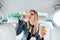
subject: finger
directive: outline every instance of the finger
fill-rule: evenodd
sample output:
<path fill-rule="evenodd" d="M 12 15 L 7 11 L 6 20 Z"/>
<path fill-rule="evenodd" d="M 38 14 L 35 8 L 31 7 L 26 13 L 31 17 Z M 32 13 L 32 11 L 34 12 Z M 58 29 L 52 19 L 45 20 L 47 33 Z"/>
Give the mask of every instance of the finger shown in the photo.
<path fill-rule="evenodd" d="M 22 16 L 25 17 L 25 15 Z"/>
<path fill-rule="evenodd" d="M 45 30 L 40 33 L 42 34 L 46 34 L 46 31 Z"/>
<path fill-rule="evenodd" d="M 42 36 L 45 36 L 46 34 L 47 33 L 44 32 L 40 33 Z"/>
<path fill-rule="evenodd" d="M 45 35 L 47 34 L 43 32 L 42 34 L 41 32 L 41 35 Z"/>
<path fill-rule="evenodd" d="M 43 33 L 46 33 L 46 31 L 43 31 Z"/>

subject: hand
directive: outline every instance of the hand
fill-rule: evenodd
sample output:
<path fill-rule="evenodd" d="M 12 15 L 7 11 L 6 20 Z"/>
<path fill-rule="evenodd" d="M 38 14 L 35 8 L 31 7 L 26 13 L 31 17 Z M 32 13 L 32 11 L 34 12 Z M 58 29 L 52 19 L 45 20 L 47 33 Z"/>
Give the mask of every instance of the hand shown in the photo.
<path fill-rule="evenodd" d="M 21 16 L 21 20 L 24 20 L 29 17 L 26 16 L 28 16 L 27 13 L 23 13 L 22 18 Z"/>
<path fill-rule="evenodd" d="M 41 38 L 45 36 L 46 34 L 46 30 L 45 30 L 41 32 L 40 35 Z"/>
<path fill-rule="evenodd" d="M 26 18 L 25 15 L 22 15 L 21 20 L 24 20 Z"/>

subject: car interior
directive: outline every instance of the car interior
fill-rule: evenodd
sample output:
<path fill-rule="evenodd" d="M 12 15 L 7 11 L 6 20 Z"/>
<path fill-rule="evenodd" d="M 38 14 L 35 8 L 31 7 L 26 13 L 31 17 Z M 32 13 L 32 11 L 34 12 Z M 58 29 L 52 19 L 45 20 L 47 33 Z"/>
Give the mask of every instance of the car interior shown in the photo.
<path fill-rule="evenodd" d="M 32 9 L 37 11 L 38 13 L 38 19 L 39 17 L 38 22 L 39 24 L 37 25 L 42 25 L 42 24 L 46 26 L 45 28 L 47 32 L 45 38 L 44 36 L 44 40 L 60 40 L 60 0 L 0 0 L 0 40 L 21 40 L 23 39 L 19 39 L 23 36 L 23 32 L 18 36 L 16 36 L 16 29 L 15 31 L 16 25 L 17 24 L 19 17 L 20 19 L 22 15 L 25 11 L 30 10 Z M 34 38 L 31 40 L 36 40 Z"/>

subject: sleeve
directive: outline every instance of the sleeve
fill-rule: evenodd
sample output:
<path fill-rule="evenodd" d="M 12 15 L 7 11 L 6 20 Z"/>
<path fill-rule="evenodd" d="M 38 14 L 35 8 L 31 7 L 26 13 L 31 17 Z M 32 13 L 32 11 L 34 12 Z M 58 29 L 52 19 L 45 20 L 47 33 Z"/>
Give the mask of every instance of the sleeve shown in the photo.
<path fill-rule="evenodd" d="M 39 40 L 44 40 L 44 38 L 43 36 L 42 39 Z"/>
<path fill-rule="evenodd" d="M 25 24 L 24 21 L 21 20 L 20 19 L 16 25 L 16 29 L 15 27 L 16 31 L 16 35 L 18 35 L 25 29 L 25 25 L 24 27 Z"/>

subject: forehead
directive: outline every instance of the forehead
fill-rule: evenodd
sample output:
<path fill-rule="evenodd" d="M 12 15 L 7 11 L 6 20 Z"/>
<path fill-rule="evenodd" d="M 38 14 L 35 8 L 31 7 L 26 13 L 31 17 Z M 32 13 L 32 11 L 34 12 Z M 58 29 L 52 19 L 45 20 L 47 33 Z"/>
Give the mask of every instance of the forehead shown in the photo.
<path fill-rule="evenodd" d="M 30 14 L 37 14 L 32 11 L 30 11 Z"/>

